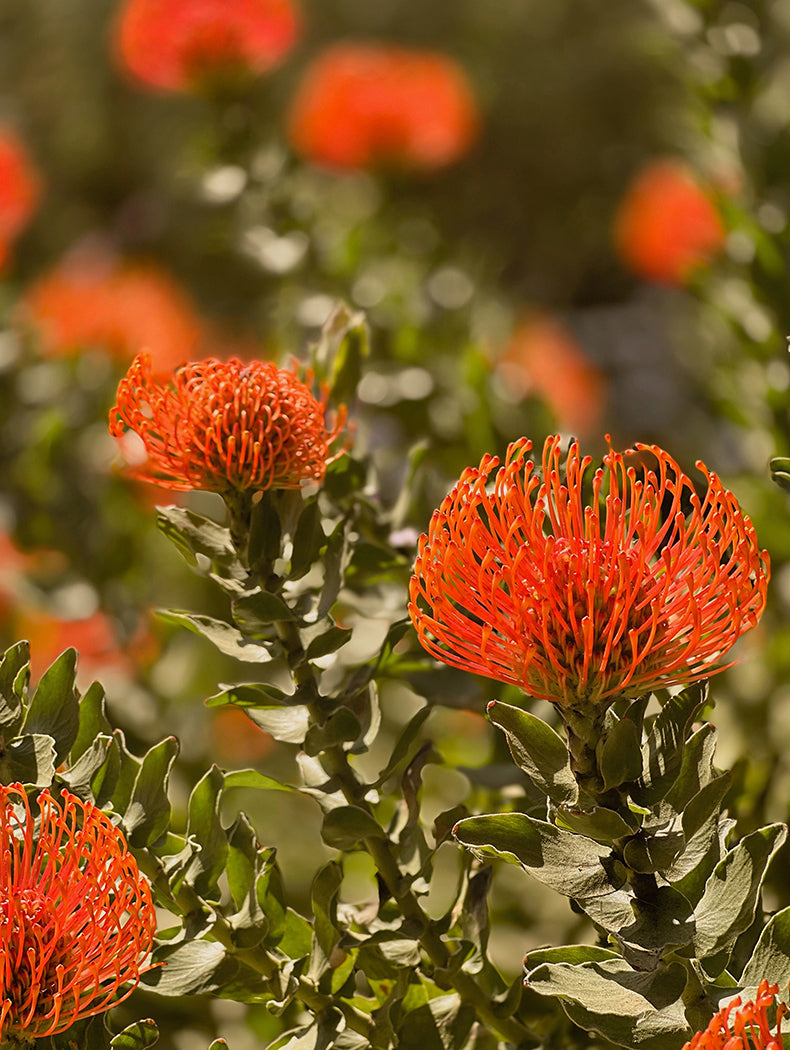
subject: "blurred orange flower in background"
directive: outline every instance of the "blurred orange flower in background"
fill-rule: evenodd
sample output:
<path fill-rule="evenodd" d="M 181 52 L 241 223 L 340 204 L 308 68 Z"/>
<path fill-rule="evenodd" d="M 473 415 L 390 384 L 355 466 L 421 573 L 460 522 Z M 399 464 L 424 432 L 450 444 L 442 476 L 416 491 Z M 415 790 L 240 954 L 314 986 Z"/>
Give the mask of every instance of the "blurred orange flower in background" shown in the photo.
<path fill-rule="evenodd" d="M 209 728 L 212 752 L 220 763 L 230 766 L 252 762 L 264 758 L 276 749 L 278 745 L 274 738 L 259 727 L 240 708 L 229 705 L 218 709 L 213 712 Z"/>
<path fill-rule="evenodd" d="M 559 429 L 569 431 L 579 437 L 584 437 L 597 430 L 604 410 L 607 386 L 603 374 L 589 359 L 584 350 L 558 319 L 547 314 L 536 313 L 518 323 L 503 354 L 497 363 L 496 369 L 507 388 L 519 397 L 535 394 L 544 400 L 554 415 Z"/>
<path fill-rule="evenodd" d="M 9 258 L 12 243 L 28 222 L 38 203 L 41 193 L 41 180 L 25 148 L 13 131 L 0 127 L 0 270 Z"/>
<path fill-rule="evenodd" d="M 311 161 L 336 168 L 363 169 L 382 165 L 429 171 L 452 163 L 468 151 L 478 134 L 479 116 L 474 94 L 464 71 L 449 57 L 438 53 L 381 45 L 337 44 L 318 57 L 305 76 L 291 106 L 288 123 L 290 141 L 296 151 Z"/>
<path fill-rule="evenodd" d="M 615 246 L 623 262 L 638 275 L 654 281 L 678 285 L 684 284 L 694 271 L 714 257 L 723 246 L 725 235 L 724 227 L 716 207 L 691 170 L 679 160 L 663 159 L 652 162 L 639 172 L 626 192 L 615 217 L 613 231 Z"/>
<path fill-rule="evenodd" d="M 113 670 L 128 674 L 133 672 L 132 653 L 122 649 L 111 620 L 102 612 L 98 611 L 85 618 L 65 619 L 43 609 L 23 604 L 15 610 L 13 615 L 14 637 L 28 639 L 31 649 L 31 677 L 34 683 L 65 649 L 72 647 L 79 652 L 78 677 L 79 682 L 88 682 L 98 674 Z"/>
<path fill-rule="evenodd" d="M 146 84 L 165 90 L 188 91 L 241 75 L 262 74 L 280 62 L 291 49 L 299 34 L 301 20 L 297 9 L 290 0 L 128 0 L 117 23 L 116 52 L 119 64 Z"/>
<path fill-rule="evenodd" d="M 103 348 L 112 356 L 126 363 L 142 348 L 147 348 L 157 369 L 168 370 L 192 356 L 202 339 L 201 321 L 185 291 L 163 270 L 152 264 L 121 262 L 100 253 L 76 253 L 64 260 L 29 289 L 23 301 L 21 317 L 37 329 L 42 352 L 57 355 L 95 347 Z"/>

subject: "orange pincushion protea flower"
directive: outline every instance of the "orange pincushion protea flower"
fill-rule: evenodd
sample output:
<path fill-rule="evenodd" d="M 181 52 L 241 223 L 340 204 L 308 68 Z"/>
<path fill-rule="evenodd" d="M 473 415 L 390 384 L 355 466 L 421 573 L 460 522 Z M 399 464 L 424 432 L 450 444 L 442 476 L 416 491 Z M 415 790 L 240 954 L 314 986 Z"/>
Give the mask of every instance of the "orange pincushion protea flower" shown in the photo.
<path fill-rule="evenodd" d="M 167 90 L 188 91 L 235 73 L 257 74 L 264 73 L 281 61 L 296 41 L 300 27 L 299 13 L 291 0 L 128 0 L 122 12 L 117 31 L 117 52 L 120 64 L 149 85 Z"/>
<path fill-rule="evenodd" d="M 298 488 L 303 480 L 322 481 L 330 454 L 330 446 L 344 424 L 343 411 L 333 430 L 327 431 L 324 406 L 294 373 L 269 362 L 209 359 L 180 366 L 171 376 L 160 378 L 153 374 L 149 355 L 141 352 L 118 387 L 117 403 L 110 413 L 110 431 L 117 438 L 128 428 L 140 436 L 149 458 L 133 475 L 176 490 L 207 489 L 223 493 L 253 489 Z"/>
<path fill-rule="evenodd" d="M 769 556 L 758 549 L 754 527 L 718 478 L 699 463 L 708 483 L 703 500 L 672 458 L 657 446 L 636 445 L 635 453 L 654 455 L 658 471 L 629 465 L 628 455 L 610 450 L 592 480 L 592 503 L 585 506 L 584 476 L 591 463 L 573 442 L 568 453 L 566 481 L 560 476 L 560 438 L 550 436 L 544 447 L 542 481 L 528 456 L 532 444 L 525 439 L 512 444 L 489 492 L 486 485 L 499 460 L 486 456 L 478 468 L 468 468 L 432 518 L 428 535 L 421 538 L 411 588 L 410 613 L 424 648 L 448 664 L 520 686 L 531 695 L 566 705 L 599 704 L 620 694 L 632 695 L 704 678 L 715 672 L 713 665 L 741 634 L 755 625 L 765 606 Z"/>
<path fill-rule="evenodd" d="M 41 189 L 40 179 L 23 145 L 14 133 L 7 129 L 0 128 L 0 268 L 9 255 L 10 246 L 28 222 L 39 200 Z"/>
<path fill-rule="evenodd" d="M 20 783 L 0 788 L 0 1040 L 15 1035 L 38 1038 L 67 1030 L 75 1021 L 103 1012 L 128 996 L 150 965 L 145 964 L 157 925 L 149 887 L 120 833 L 102 811 L 64 791 L 60 802 L 43 790 L 36 800 L 41 815 L 35 820 L 26 793 Z"/>
<path fill-rule="evenodd" d="M 775 998 L 778 992 L 778 985 L 771 985 L 764 979 L 758 987 L 755 999 L 742 1004 L 741 998 L 737 997 L 714 1016 L 705 1031 L 696 1033 L 682 1050 L 783 1050 L 784 1045 L 780 1028 L 782 1019 L 788 1010 L 784 1003 L 777 1006 L 774 1032 L 769 1024 L 767 1012 L 775 1003 Z M 736 1015 L 730 1021 L 730 1015 L 734 1010 Z"/>
<path fill-rule="evenodd" d="M 679 161 L 666 159 L 653 162 L 640 172 L 627 191 L 615 219 L 614 234 L 615 244 L 623 261 L 636 273 L 651 280 L 671 284 L 683 284 L 695 270 L 712 258 L 723 246 L 725 235 L 724 227 L 716 208 L 691 171 Z"/>
<path fill-rule="evenodd" d="M 321 55 L 309 70 L 293 102 L 289 117 L 289 135 L 294 148 L 309 160 L 335 168 L 363 169 L 384 165 L 399 166 L 428 171 L 450 164 L 464 154 L 477 136 L 479 121 L 474 94 L 462 69 L 448 56 L 428 51 L 416 51 L 384 45 L 338 44 Z"/>

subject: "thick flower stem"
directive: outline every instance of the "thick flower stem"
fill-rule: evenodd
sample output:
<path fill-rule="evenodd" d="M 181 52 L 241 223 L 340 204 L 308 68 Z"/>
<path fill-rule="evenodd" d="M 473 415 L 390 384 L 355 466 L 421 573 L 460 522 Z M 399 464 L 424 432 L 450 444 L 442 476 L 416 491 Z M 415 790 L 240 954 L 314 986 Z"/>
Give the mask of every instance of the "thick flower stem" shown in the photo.
<path fill-rule="evenodd" d="M 451 953 L 446 944 L 433 928 L 431 919 L 425 913 L 398 865 L 390 839 L 367 837 L 364 843 L 388 892 L 397 904 L 403 916 L 419 930 L 419 940 L 426 954 L 437 969 L 446 970 L 451 960 Z M 481 989 L 473 977 L 459 970 L 446 979 L 463 1000 L 474 1006 L 479 1018 L 501 1037 L 518 1046 L 532 1041 L 530 1034 L 514 1017 L 499 1017 L 492 1006 L 490 996 Z M 287 655 L 296 686 L 306 696 L 313 722 L 323 721 L 318 687 L 312 667 L 306 660 L 297 629 L 293 623 L 281 622 L 277 624 L 277 633 Z M 372 808 L 365 797 L 365 785 L 358 780 L 343 749 L 337 745 L 322 752 L 323 766 L 334 780 L 348 802 L 373 816 Z"/>

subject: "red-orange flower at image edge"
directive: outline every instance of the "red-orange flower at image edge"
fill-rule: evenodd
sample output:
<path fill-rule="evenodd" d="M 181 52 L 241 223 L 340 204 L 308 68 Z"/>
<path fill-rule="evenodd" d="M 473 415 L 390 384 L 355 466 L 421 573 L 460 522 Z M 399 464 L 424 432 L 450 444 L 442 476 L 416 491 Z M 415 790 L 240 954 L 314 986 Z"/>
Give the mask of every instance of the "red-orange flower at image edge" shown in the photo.
<path fill-rule="evenodd" d="M 37 820 L 22 785 L 0 786 L 0 1040 L 13 1036 L 38 1038 L 67 1030 L 76 1020 L 100 1013 L 128 997 L 146 969 L 157 921 L 148 884 L 140 873 L 122 835 L 102 811 L 65 791 L 58 801 L 45 790 L 37 797 Z"/>
<path fill-rule="evenodd" d="M 429 51 L 415 51 L 388 45 L 345 43 L 333 46 L 318 57 L 305 76 L 292 103 L 288 119 L 289 138 L 295 150 L 306 159 L 322 165 L 346 169 L 364 169 L 387 166 L 429 171 L 448 165 L 466 153 L 478 135 L 479 115 L 473 91 L 463 70 L 448 56 Z"/>
<path fill-rule="evenodd" d="M 545 441 L 542 480 L 529 456 L 532 443 L 523 438 L 509 446 L 505 463 L 489 482 L 500 461 L 486 455 L 478 468 L 468 468 L 432 517 L 428 534 L 421 537 L 410 592 L 410 614 L 423 646 L 437 658 L 453 666 L 520 686 L 532 696 L 571 706 L 603 703 L 621 694 L 634 696 L 657 688 L 696 681 L 723 669 L 713 666 L 741 634 L 756 625 L 765 605 L 770 558 L 758 549 L 755 531 L 732 494 L 700 463 L 708 487 L 702 499 L 672 457 L 656 446 L 639 445 L 629 453 L 609 452 L 592 478 L 590 504 L 585 503 L 584 476 L 593 461 L 571 443 L 563 481 L 559 436 Z M 651 455 L 658 461 L 656 470 L 631 462 Z"/>
<path fill-rule="evenodd" d="M 149 354 L 139 354 L 118 386 L 117 403 L 110 412 L 110 432 L 120 438 L 128 428 L 141 438 L 148 458 L 132 475 L 175 490 L 204 489 L 225 493 L 234 491 L 300 487 L 302 481 L 321 481 L 332 455 L 331 446 L 345 422 L 345 412 L 341 410 L 333 428 L 327 429 L 325 406 L 293 372 L 269 362 L 208 359 L 179 366 L 172 375 L 156 376 L 152 371 Z"/>
<path fill-rule="evenodd" d="M 299 12 L 292 0 L 127 0 L 117 25 L 116 50 L 119 64 L 145 83 L 157 88 L 178 91 L 190 91 L 217 80 L 240 74 L 255 75 L 264 73 L 279 63 L 292 48 L 299 35 L 301 23 Z"/>
<path fill-rule="evenodd" d="M 0 269 L 4 264 L 10 252 L 10 246 L 28 222 L 38 203 L 41 192 L 41 180 L 23 144 L 11 130 L 0 127 Z"/>
<path fill-rule="evenodd" d="M 783 1050 L 784 1044 L 780 1028 L 782 1019 L 788 1011 L 784 1004 L 777 1005 L 774 1032 L 769 1022 L 767 1011 L 775 1005 L 775 998 L 779 990 L 778 985 L 771 985 L 764 979 L 758 987 L 755 999 L 742 1004 L 741 998 L 737 997 L 714 1016 L 705 1030 L 697 1033 L 684 1046 L 683 1050 Z M 729 1019 L 734 1010 L 734 1018 Z"/>

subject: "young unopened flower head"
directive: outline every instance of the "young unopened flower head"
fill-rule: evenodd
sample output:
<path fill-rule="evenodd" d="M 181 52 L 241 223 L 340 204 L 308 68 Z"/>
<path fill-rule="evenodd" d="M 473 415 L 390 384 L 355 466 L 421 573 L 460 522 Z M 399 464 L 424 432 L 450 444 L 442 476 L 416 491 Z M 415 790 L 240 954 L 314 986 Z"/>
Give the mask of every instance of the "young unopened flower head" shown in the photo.
<path fill-rule="evenodd" d="M 737 997 L 714 1016 L 705 1030 L 697 1033 L 684 1046 L 683 1050 L 783 1050 L 784 1045 L 781 1030 L 781 1022 L 788 1009 L 783 1003 L 777 1007 L 773 1031 L 768 1018 L 768 1012 L 775 1004 L 775 998 L 779 990 L 777 985 L 769 985 L 768 980 L 763 980 L 758 987 L 755 999 L 742 1004 L 741 998 Z"/>
<path fill-rule="evenodd" d="M 21 784 L 0 787 L 0 1041 L 13 1036 L 38 1038 L 64 1031 L 79 1019 L 103 1012 L 128 996 L 145 970 L 157 922 L 149 887 L 128 850 L 122 834 L 102 811 L 65 791 L 58 801 L 45 790 L 38 795 L 36 818 Z"/>
<path fill-rule="evenodd" d="M 532 696 L 571 706 L 607 703 L 619 694 L 634 696 L 660 687 L 693 682 L 722 669 L 713 667 L 741 634 L 755 625 L 764 608 L 769 571 L 768 554 L 760 552 L 752 523 L 716 476 L 699 463 L 708 488 L 702 498 L 671 456 L 656 446 L 638 445 L 629 455 L 609 450 L 601 467 L 584 486 L 590 462 L 573 442 L 568 453 L 565 480 L 560 473 L 560 438 L 550 436 L 544 447 L 542 480 L 529 456 L 531 445 L 525 438 L 509 446 L 504 467 L 487 455 L 478 468 L 468 468 L 432 518 L 428 534 L 421 537 L 411 588 L 410 614 L 425 649 L 448 664 L 520 686 Z M 652 455 L 657 469 L 628 463 Z"/>
<path fill-rule="evenodd" d="M 274 488 L 298 488 L 306 480 L 322 481 L 331 454 L 330 449 L 346 418 L 341 411 L 334 427 L 328 431 L 324 405 L 294 373 L 269 362 L 207 359 L 182 365 L 164 378 L 153 374 L 149 354 L 140 353 L 117 388 L 117 403 L 110 412 L 110 432 L 120 438 L 128 428 L 142 439 L 148 459 L 133 475 L 175 490 L 206 489 L 223 493 Z"/>

